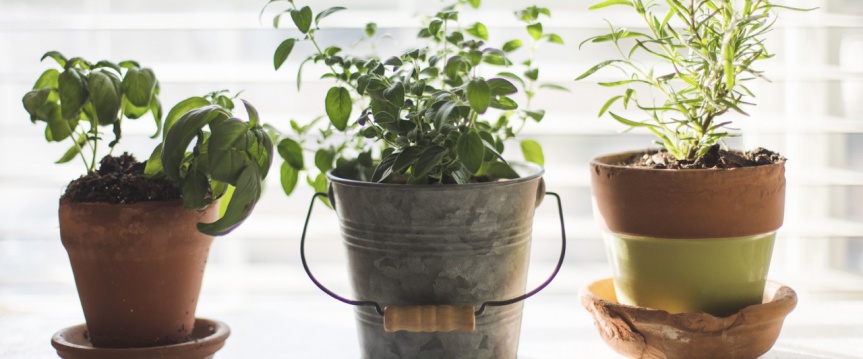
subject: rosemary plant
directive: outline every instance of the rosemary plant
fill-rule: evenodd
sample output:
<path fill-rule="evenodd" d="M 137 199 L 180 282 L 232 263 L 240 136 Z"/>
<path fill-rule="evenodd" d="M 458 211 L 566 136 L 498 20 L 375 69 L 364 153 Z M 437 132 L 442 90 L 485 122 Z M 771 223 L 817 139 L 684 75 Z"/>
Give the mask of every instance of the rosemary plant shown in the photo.
<path fill-rule="evenodd" d="M 663 147 L 678 160 L 692 161 L 706 154 L 711 147 L 734 135 L 729 121 L 720 117 L 732 111 L 748 116 L 743 108 L 752 104 L 753 92 L 746 86 L 751 80 L 764 79 L 763 72 L 755 67 L 756 62 L 773 56 L 764 45 L 765 37 L 776 20 L 773 9 L 786 7 L 774 4 L 767 0 L 646 0 L 605 0 L 589 8 L 593 10 L 614 6 L 631 7 L 644 21 L 647 31 L 638 32 L 612 26 L 609 33 L 589 38 L 582 43 L 612 42 L 619 57 L 598 63 L 575 80 L 581 80 L 606 67 L 622 70 L 625 77 L 621 80 L 599 83 L 607 87 L 625 87 L 623 93 L 607 100 L 599 111 L 600 117 L 607 113 L 615 120 L 631 128 L 646 128 L 658 137 L 657 144 Z M 632 120 L 609 110 L 616 102 L 621 102 L 624 108 L 634 105 L 646 114 L 646 120 Z M 658 66 L 645 65 L 635 59 L 640 54 L 645 54 L 658 62 Z M 651 96 L 639 97 L 649 91 Z"/>

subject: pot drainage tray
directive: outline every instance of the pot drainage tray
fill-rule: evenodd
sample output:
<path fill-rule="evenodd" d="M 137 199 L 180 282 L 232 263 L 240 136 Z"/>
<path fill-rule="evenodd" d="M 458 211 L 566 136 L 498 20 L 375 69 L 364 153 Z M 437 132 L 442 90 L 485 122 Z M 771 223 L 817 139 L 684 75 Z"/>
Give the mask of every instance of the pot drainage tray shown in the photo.
<path fill-rule="evenodd" d="M 87 328 L 85 324 L 69 327 L 55 333 L 52 339 L 52 346 L 56 349 L 59 356 L 64 359 L 112 359 L 116 358 L 133 359 L 157 358 L 162 359 L 212 359 L 216 352 L 224 346 L 224 342 L 230 334 L 230 328 L 224 323 L 220 321 L 196 318 L 191 340 L 183 343 L 164 346 L 141 348 L 94 348 L 86 337 Z"/>
<path fill-rule="evenodd" d="M 791 288 L 775 282 L 767 281 L 762 304 L 753 305 L 727 317 L 717 317 L 701 312 L 671 314 L 666 311 L 626 305 L 617 302 L 612 279 L 607 278 L 588 285 L 582 289 L 580 295 L 582 304 L 592 315 L 603 340 L 617 352 L 631 358 L 648 359 L 749 358 L 756 358 L 770 350 L 778 337 L 785 317 L 796 307 L 797 295 Z"/>

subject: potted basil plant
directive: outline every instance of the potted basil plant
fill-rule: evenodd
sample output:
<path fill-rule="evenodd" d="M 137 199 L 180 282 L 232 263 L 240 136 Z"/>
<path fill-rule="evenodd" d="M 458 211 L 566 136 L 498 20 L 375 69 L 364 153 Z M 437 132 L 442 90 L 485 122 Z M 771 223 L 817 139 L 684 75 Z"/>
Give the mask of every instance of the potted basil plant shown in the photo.
<path fill-rule="evenodd" d="M 53 343 L 63 358 L 88 358 L 92 351 L 73 345 L 75 340 L 86 338 L 90 348 L 143 348 L 117 354 L 125 357 L 182 352 L 189 358 L 204 358 L 222 347 L 228 330 L 222 323 L 196 320 L 195 312 L 208 253 L 213 237 L 226 234 L 244 221 L 257 201 L 271 162 L 273 147 L 270 137 L 264 132 L 253 107 L 244 101 L 250 120 L 242 121 L 232 116 L 233 100 L 221 92 L 185 100 L 170 110 L 162 128 L 162 109 L 158 97 L 159 83 L 152 70 L 133 61 L 93 63 L 78 57 L 69 59 L 53 51 L 42 57 L 55 59 L 60 67 L 47 70 L 38 78 L 33 90 L 24 95 L 23 104 L 34 123 L 45 122 L 48 142 L 70 141 L 72 145 L 57 163 L 64 163 L 79 158 L 85 165 L 85 175 L 71 182 L 60 199 L 59 215 L 61 239 L 69 255 L 87 325 L 76 332 L 68 330 L 58 333 Z M 152 138 L 165 137 L 145 163 L 140 163 L 131 155 L 112 156 L 113 150 L 122 137 L 123 122 L 140 118 L 149 112 L 158 128 Z M 198 337 L 199 327 L 219 327 L 218 338 L 193 346 L 172 346 Z M 111 129 L 115 139 L 104 146 L 105 129 Z M 197 140 L 190 153 L 187 148 L 193 138 Z M 217 200 L 223 200 L 224 211 L 220 211 Z"/>
<path fill-rule="evenodd" d="M 275 51 L 274 66 L 281 67 L 296 44 L 309 43 L 316 51 L 303 62 L 322 63 L 335 83 L 322 98 L 328 123 L 292 123 L 294 134 L 283 138 L 276 148 L 285 161 L 281 170 L 282 185 L 289 195 L 296 186 L 300 172 L 307 168 L 303 152 L 314 153 L 314 166 L 321 172 L 307 180 L 337 213 L 348 252 L 355 301 L 335 295 L 314 278 L 303 255 L 304 266 L 315 284 L 335 298 L 359 306 L 356 313 L 363 358 L 445 357 L 450 358 L 516 358 L 521 318 L 521 301 L 551 282 L 525 295 L 533 212 L 545 195 L 541 150 L 535 141 L 522 142 L 528 163 L 509 162 L 503 155 L 506 141 L 514 138 L 525 122 L 542 120 L 544 112 L 519 104 L 519 87 L 530 99 L 539 88 L 537 81 L 539 69 L 533 56 L 516 66 L 511 58 L 526 42 L 512 39 L 500 49 L 488 46 L 488 28 L 480 22 L 461 29 L 458 8 L 468 4 L 467 0 L 434 14 L 417 34 L 427 44 L 389 56 L 363 58 L 347 55 L 337 46 L 320 46 L 317 36 L 321 19 L 345 8 L 331 8 L 315 14 L 310 8 L 285 1 L 289 8 L 275 18 L 275 25 L 289 16 L 302 38 L 287 38 Z M 540 17 L 550 14 L 548 8 L 530 7 L 515 14 L 525 23 L 528 46 L 532 54 L 540 42 L 563 42 L 558 35 L 543 33 Z M 367 25 L 367 36 L 374 38 L 376 25 Z M 511 72 L 523 65 L 523 76 Z"/>
<path fill-rule="evenodd" d="M 742 1 L 710 0 L 696 2 L 619 0 L 598 2 L 591 10 L 614 6 L 628 7 L 644 21 L 644 33 L 612 26 L 609 33 L 587 39 L 584 43 L 610 43 L 618 56 L 596 64 L 577 79 L 583 79 L 606 67 L 621 71 L 624 76 L 599 85 L 621 88 L 621 93 L 609 99 L 600 109 L 599 116 L 608 116 L 627 127 L 645 129 L 656 135 L 659 149 L 615 154 L 595 158 L 590 164 L 596 217 L 603 230 L 617 298 L 621 303 L 664 310 L 673 313 L 704 311 L 716 316 L 728 316 L 750 305 L 761 303 L 776 233 L 783 223 L 786 159 L 777 153 L 761 148 L 745 151 L 728 149 L 723 140 L 736 135 L 728 114 L 748 115 L 745 109 L 755 98 L 749 83 L 764 77 L 756 64 L 773 56 L 765 45 L 765 36 L 775 21 L 774 9 L 783 7 L 766 0 Z M 639 110 L 641 114 L 616 112 L 613 106 L 621 105 L 624 109 Z M 636 59 L 651 58 L 649 66 Z"/>

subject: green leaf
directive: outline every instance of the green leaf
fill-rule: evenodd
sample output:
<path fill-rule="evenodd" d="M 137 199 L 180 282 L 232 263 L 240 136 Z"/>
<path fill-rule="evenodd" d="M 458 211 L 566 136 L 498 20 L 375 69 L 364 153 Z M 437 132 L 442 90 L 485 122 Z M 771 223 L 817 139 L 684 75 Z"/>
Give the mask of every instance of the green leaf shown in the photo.
<path fill-rule="evenodd" d="M 601 2 L 589 7 L 589 10 L 594 10 L 604 8 L 609 6 L 618 5 L 626 5 L 632 7 L 633 7 L 633 5 L 631 1 L 627 0 L 608 0 Z"/>
<path fill-rule="evenodd" d="M 531 68 L 533 69 L 526 70 L 524 74 L 525 76 L 531 80 L 535 81 L 538 79 L 538 75 L 539 69 L 537 68 Z"/>
<path fill-rule="evenodd" d="M 473 36 L 486 41 L 488 40 L 488 31 L 486 26 L 480 22 L 476 22 L 470 27 L 465 29 L 465 32 Z"/>
<path fill-rule="evenodd" d="M 483 162 L 485 147 L 479 133 L 472 129 L 471 131 L 461 134 L 456 146 L 456 152 L 460 161 L 468 171 L 475 174 L 480 168 Z"/>
<path fill-rule="evenodd" d="M 563 86 L 558 85 L 554 84 L 541 84 L 538 88 L 545 89 L 549 89 L 561 91 L 566 92 L 571 92 L 571 90 Z"/>
<path fill-rule="evenodd" d="M 529 117 L 533 119 L 534 121 L 539 122 L 544 118 L 545 114 L 545 110 L 524 110 L 525 114 Z"/>
<path fill-rule="evenodd" d="M 615 114 L 616 113 L 610 112 L 609 113 L 614 119 L 623 124 L 632 127 L 654 127 L 654 125 L 648 123 L 632 121 Z"/>
<path fill-rule="evenodd" d="M 318 149 L 315 154 L 315 164 L 318 169 L 323 173 L 325 173 L 333 168 L 333 162 L 335 158 L 335 154 L 331 151 L 324 149 Z"/>
<path fill-rule="evenodd" d="M 542 37 L 543 33 L 543 29 L 542 24 L 537 22 L 537 23 L 527 25 L 526 29 L 530 35 L 533 39 L 538 40 Z"/>
<path fill-rule="evenodd" d="M 240 175 L 234 191 L 223 217 L 212 223 L 200 223 L 196 226 L 200 232 L 211 235 L 218 236 L 225 235 L 243 223 L 253 210 L 261 195 L 262 189 L 262 176 L 260 170 L 257 166 L 247 166 Z"/>
<path fill-rule="evenodd" d="M 315 16 L 315 24 L 318 25 L 321 19 L 322 19 L 334 13 L 343 10 L 347 10 L 345 9 L 347 8 L 338 6 L 336 7 L 332 7 L 322 11 Z"/>
<path fill-rule="evenodd" d="M 127 61 L 122 61 L 117 64 L 122 68 L 130 69 L 133 68 L 141 68 L 140 64 L 136 61 L 130 60 L 125 60 Z"/>
<path fill-rule="evenodd" d="M 388 154 L 390 155 L 382 156 L 384 157 L 380 164 L 376 167 L 372 177 L 372 182 L 380 183 L 385 181 L 389 179 L 392 175 L 392 165 L 399 154 L 393 153 Z"/>
<path fill-rule="evenodd" d="M 340 131 L 345 131 L 352 109 L 352 102 L 349 91 L 343 87 L 332 87 L 328 92 L 325 99 L 325 104 L 326 112 L 331 123 Z"/>
<path fill-rule="evenodd" d="M 152 152 L 149 158 L 146 163 L 145 167 L 144 172 L 145 177 L 149 178 L 153 178 L 157 176 L 163 172 L 163 166 L 161 160 L 161 156 L 163 145 L 161 142 Z"/>
<path fill-rule="evenodd" d="M 287 162 L 283 162 L 281 166 L 280 181 L 282 188 L 286 195 L 290 196 L 296 187 L 299 181 L 299 174 L 300 170 L 294 167 Z"/>
<path fill-rule="evenodd" d="M 208 142 L 208 173 L 215 180 L 235 185 L 240 175 L 250 163 L 250 159 L 247 150 L 251 148 L 254 141 L 253 135 L 249 131 L 246 123 L 235 118 L 232 118 L 210 124 L 211 135 Z"/>
<path fill-rule="evenodd" d="M 163 124 L 162 122 L 163 112 L 161 103 L 159 99 L 154 95 L 150 105 L 150 111 L 157 127 L 156 131 L 150 138 L 156 139 L 161 133 Z"/>
<path fill-rule="evenodd" d="M 399 152 L 398 151 L 397 156 L 392 166 L 392 172 L 396 174 L 404 174 L 411 165 L 416 161 L 423 150 L 422 148 L 414 146 L 409 146 L 404 148 Z"/>
<path fill-rule="evenodd" d="M 254 140 L 252 146 L 247 152 L 252 158 L 253 163 L 257 164 L 261 172 L 262 178 L 266 178 L 272 164 L 274 151 L 273 137 L 264 127 L 254 127 L 250 129 L 251 136 Z"/>
<path fill-rule="evenodd" d="M 59 142 L 69 137 L 72 133 L 72 127 L 77 126 L 77 120 L 75 119 L 68 121 L 62 118 L 60 107 L 54 103 L 48 102 L 39 111 L 39 116 L 43 118 L 47 123 L 45 134 L 47 140 L 53 142 Z"/>
<path fill-rule="evenodd" d="M 121 101 L 123 104 L 123 114 L 128 118 L 133 120 L 141 117 L 146 114 L 150 111 L 150 106 L 144 107 L 138 107 L 133 104 L 124 96 L 125 101 Z"/>
<path fill-rule="evenodd" d="M 418 178 L 427 176 L 430 171 L 441 164 L 443 159 L 449 151 L 442 146 L 433 145 L 435 146 L 428 147 L 418 158 L 412 169 L 412 176 Z"/>
<path fill-rule="evenodd" d="M 619 96 L 615 96 L 608 100 L 602 107 L 598 115 L 598 117 L 600 117 L 604 115 L 613 103 L 614 103 L 618 100 L 619 100 L 624 97 L 620 94 Z"/>
<path fill-rule="evenodd" d="M 475 9 L 477 9 L 480 7 L 481 1 L 482 0 L 468 0 L 469 5 Z"/>
<path fill-rule="evenodd" d="M 395 82 L 393 85 L 386 89 L 383 93 L 385 99 L 391 103 L 394 107 L 400 108 L 404 106 L 405 89 L 402 82 Z"/>
<path fill-rule="evenodd" d="M 435 19 L 430 22 L 428 28 L 428 32 L 432 35 L 436 37 L 442 26 L 443 22 L 443 21 L 439 19 Z"/>
<path fill-rule="evenodd" d="M 163 142 L 162 161 L 165 173 L 168 178 L 176 182 L 180 182 L 182 162 L 186 155 L 186 150 L 194 138 L 198 136 L 204 126 L 214 121 L 218 122 L 226 120 L 230 117 L 230 113 L 216 105 L 211 105 L 206 107 L 195 109 L 187 112 L 180 117 L 170 128 L 166 130 L 165 140 Z"/>
<path fill-rule="evenodd" d="M 476 112 L 481 114 L 485 113 L 491 101 L 491 91 L 488 84 L 483 79 L 474 79 L 469 82 L 466 90 L 467 98 L 471 108 Z"/>
<path fill-rule="evenodd" d="M 518 91 L 516 87 L 509 81 L 505 79 L 501 78 L 493 78 L 486 81 L 492 95 L 508 95 L 516 93 Z"/>
<path fill-rule="evenodd" d="M 546 35 L 546 37 L 550 43 L 561 44 L 559 45 L 564 45 L 564 40 L 558 35 L 553 33 L 551 34 Z"/>
<path fill-rule="evenodd" d="M 520 144 L 521 149 L 524 157 L 526 161 L 534 163 L 544 167 L 544 157 L 542 149 L 539 143 L 533 140 L 523 140 Z"/>
<path fill-rule="evenodd" d="M 243 104 L 249 117 L 249 126 L 255 128 L 260 128 L 259 124 L 260 120 L 259 114 L 255 107 L 250 103 L 248 101 L 241 99 L 241 101 Z"/>
<path fill-rule="evenodd" d="M 518 39 L 514 39 L 505 43 L 502 47 L 501 50 L 508 53 L 514 51 L 523 46 L 523 42 L 522 41 Z"/>
<path fill-rule="evenodd" d="M 208 197 L 210 188 L 207 176 L 200 167 L 198 161 L 192 161 L 187 174 L 182 180 L 178 180 L 181 184 L 182 198 L 184 203 L 184 207 L 190 210 L 203 210 L 212 203 L 212 199 Z"/>
<path fill-rule="evenodd" d="M 57 89 L 59 85 L 58 80 L 61 71 L 54 69 L 48 69 L 42 73 L 35 83 L 33 87 L 34 90 L 38 90 L 47 87 L 53 89 Z M 53 102 L 57 100 L 52 100 Z"/>
<path fill-rule="evenodd" d="M 26 111 L 30 114 L 32 122 L 44 118 L 39 118 L 39 111 L 48 101 L 51 89 L 46 87 L 36 90 L 32 90 L 25 94 L 22 100 L 23 105 Z"/>
<path fill-rule="evenodd" d="M 374 36 L 376 32 L 377 28 L 377 24 L 373 22 L 370 22 L 365 25 L 365 34 L 370 38 Z"/>
<path fill-rule="evenodd" d="M 515 179 L 520 177 L 518 173 L 511 168 L 508 164 L 501 162 L 492 162 L 487 170 L 488 174 L 497 179 Z"/>
<path fill-rule="evenodd" d="M 86 82 L 83 76 L 79 70 L 75 68 L 70 68 L 59 75 L 57 80 L 62 117 L 67 120 L 77 118 L 87 101 L 89 95 Z"/>
<path fill-rule="evenodd" d="M 284 63 L 290 54 L 296 42 L 296 39 L 290 38 L 283 41 L 277 48 L 274 55 L 274 67 L 277 71 Z"/>
<path fill-rule="evenodd" d="M 523 79 L 519 76 L 513 73 L 509 72 L 501 72 L 497 75 L 503 77 L 516 81 L 524 88 L 526 84 L 525 83 Z"/>
<path fill-rule="evenodd" d="M 130 102 L 137 107 L 148 107 L 155 91 L 156 83 L 156 77 L 152 70 L 147 68 L 130 68 L 127 72 L 122 81 L 122 89 L 123 93 Z"/>
<path fill-rule="evenodd" d="M 60 53 L 56 51 L 49 51 L 44 54 L 40 60 L 40 61 L 44 61 L 44 59 L 50 57 L 56 61 L 61 67 L 65 67 L 67 62 L 67 59 Z"/>
<path fill-rule="evenodd" d="M 312 23 L 312 11 L 309 6 L 305 6 L 298 10 L 295 9 L 290 11 L 291 18 L 297 27 L 300 32 L 305 34 L 308 33 Z"/>
<path fill-rule="evenodd" d="M 83 134 L 78 137 L 76 144 L 74 144 L 66 151 L 62 157 L 55 162 L 57 164 L 61 164 L 66 163 L 70 161 L 76 157 L 80 152 L 82 148 L 86 143 L 88 139 L 86 134 Z"/>
<path fill-rule="evenodd" d="M 490 107 L 497 109 L 506 110 L 514 110 L 518 108 L 518 104 L 515 101 L 508 97 L 501 95 L 496 99 L 492 99 L 491 104 L 490 102 Z"/>
<path fill-rule="evenodd" d="M 120 66 L 110 61 L 104 60 L 102 60 L 98 62 L 93 66 L 93 69 L 104 68 L 109 68 L 113 70 L 118 74 L 122 72 Z"/>
<path fill-rule="evenodd" d="M 304 161 L 302 147 L 297 141 L 289 138 L 285 138 L 280 141 L 277 147 L 279 155 L 293 168 L 297 170 L 302 170 L 304 167 Z"/>
<path fill-rule="evenodd" d="M 121 106 L 121 81 L 117 76 L 109 72 L 99 71 L 94 71 L 90 73 L 88 80 L 88 86 L 90 101 L 94 107 L 96 116 L 100 125 L 108 125 L 116 122 Z"/>
<path fill-rule="evenodd" d="M 601 69 L 609 65 L 616 63 L 625 62 L 621 60 L 606 60 L 594 66 L 581 75 L 577 78 L 576 77 L 575 81 L 578 81 L 587 77 L 591 75 Z"/>
<path fill-rule="evenodd" d="M 165 119 L 163 133 L 165 137 L 170 129 L 179 118 L 189 111 L 211 105 L 210 102 L 201 97 L 190 97 L 178 103 L 170 110 Z"/>

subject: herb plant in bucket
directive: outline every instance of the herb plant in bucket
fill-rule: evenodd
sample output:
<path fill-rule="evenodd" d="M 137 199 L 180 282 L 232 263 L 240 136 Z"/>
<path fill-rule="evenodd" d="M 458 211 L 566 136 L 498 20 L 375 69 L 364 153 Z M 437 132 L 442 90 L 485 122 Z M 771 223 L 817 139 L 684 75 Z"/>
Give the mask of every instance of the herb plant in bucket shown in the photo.
<path fill-rule="evenodd" d="M 277 26 L 289 17 L 302 38 L 289 38 L 280 44 L 274 56 L 275 68 L 283 67 L 295 44 L 311 44 L 315 52 L 301 63 L 321 63 L 334 83 L 320 98 L 327 122 L 291 123 L 295 133 L 281 140 L 277 148 L 286 163 L 282 165 L 282 184 L 288 195 L 294 190 L 301 170 L 310 168 L 302 153 L 314 153 L 314 165 L 321 173 L 307 179 L 318 193 L 314 197 L 327 198 L 338 216 L 348 252 L 355 302 L 338 296 L 315 279 L 304 257 L 305 229 L 301 241 L 301 257 L 311 280 L 328 294 L 358 307 L 356 314 L 362 356 L 368 358 L 440 357 L 463 358 L 490 357 L 515 358 L 525 287 L 533 213 L 544 193 L 541 147 L 534 141 L 521 142 L 526 159 L 535 164 L 510 162 L 503 155 L 508 140 L 515 137 L 526 122 L 541 121 L 545 113 L 528 105 L 539 89 L 539 65 L 533 55 L 539 43 L 562 43 L 559 36 L 544 32 L 540 19 L 551 11 L 533 6 L 515 14 L 524 23 L 526 40 L 510 40 L 499 48 L 487 45 L 491 38 L 487 26 L 478 22 L 462 25 L 460 8 L 479 6 L 479 1 L 463 1 L 434 14 L 416 31 L 422 45 L 386 56 L 358 57 L 346 54 L 343 49 L 319 44 L 319 22 L 344 8 L 335 7 L 316 14 L 308 7 L 285 1 L 288 8 L 274 19 Z M 421 312 L 442 320 L 414 323 L 399 315 Z M 366 36 L 375 41 L 376 25 L 368 25 Z M 520 48 L 530 51 L 526 59 L 518 60 Z M 505 301 L 489 307 L 489 301 Z"/>

